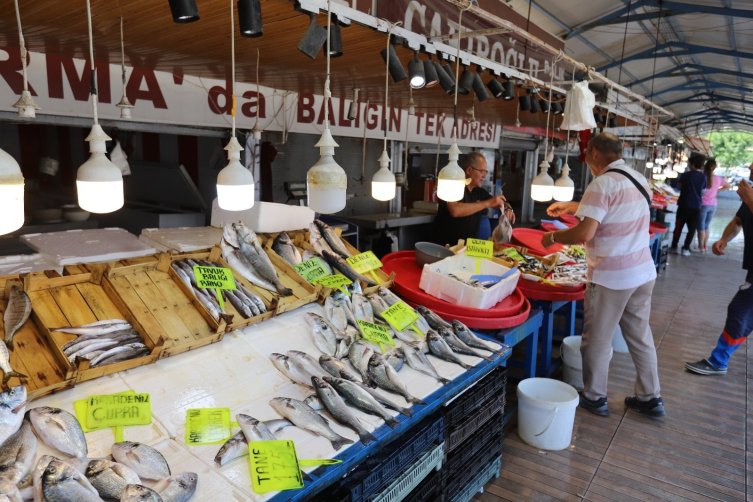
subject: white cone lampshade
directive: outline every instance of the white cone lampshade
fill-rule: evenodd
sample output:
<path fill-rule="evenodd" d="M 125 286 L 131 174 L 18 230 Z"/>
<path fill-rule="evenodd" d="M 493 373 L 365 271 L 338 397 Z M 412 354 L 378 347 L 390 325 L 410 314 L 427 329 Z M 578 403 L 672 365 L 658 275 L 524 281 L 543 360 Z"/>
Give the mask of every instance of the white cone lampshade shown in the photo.
<path fill-rule="evenodd" d="M 41 109 L 34 101 L 29 91 L 24 89 L 21 96 L 18 100 L 13 106 L 13 107 L 17 108 L 18 116 L 25 118 L 35 118 L 36 109 L 37 110 Z"/>
<path fill-rule="evenodd" d="M 77 178 L 78 203 L 81 208 L 92 213 L 109 213 L 121 208 L 124 202 L 123 181 L 120 169 L 111 162 L 106 156 L 106 141 L 111 140 L 97 123 L 95 124 L 86 140 L 90 143 L 90 158 L 78 169 Z"/>
<path fill-rule="evenodd" d="M 545 160 L 541 162 L 540 167 L 541 169 L 540 174 L 535 177 L 532 181 L 531 190 L 531 196 L 534 201 L 545 202 L 552 200 L 554 189 L 554 180 L 549 176 L 548 171 L 550 164 Z"/>
<path fill-rule="evenodd" d="M 338 212 L 346 207 L 347 176 L 344 170 L 337 163 L 334 158 L 334 150 L 338 145 L 334 140 L 329 129 L 326 127 L 321 138 L 315 146 L 320 148 L 320 160 L 307 172 L 307 190 L 308 206 L 313 210 L 322 214 L 329 214 Z"/>
<path fill-rule="evenodd" d="M 562 202 L 572 201 L 574 194 L 574 184 L 572 180 L 569 176 L 570 169 L 567 163 L 563 165 L 561 177 L 554 183 L 553 196 L 554 200 Z"/>
<path fill-rule="evenodd" d="M 24 221 L 24 180 L 18 162 L 8 153 L 0 149 L 0 212 L 3 216 L 0 219 L 0 235 L 9 233 L 15 231 L 23 225 Z"/>
<path fill-rule="evenodd" d="M 396 179 L 394 174 L 389 170 L 390 159 L 386 151 L 383 151 L 379 159 L 380 168 L 374 175 L 372 179 L 372 197 L 377 200 L 384 201 L 388 201 L 394 199 L 396 194 Z"/>
<path fill-rule="evenodd" d="M 240 163 L 240 153 L 243 149 L 234 136 L 230 140 L 225 148 L 228 152 L 228 165 L 219 172 L 217 182 L 218 204 L 221 209 L 232 211 L 239 211 L 251 208 L 254 204 L 254 181 L 253 174 Z"/>
<path fill-rule="evenodd" d="M 466 175 L 462 168 L 458 165 L 457 161 L 461 152 L 457 146 L 454 140 L 448 152 L 449 156 L 449 162 L 439 173 L 437 187 L 437 197 L 442 200 L 449 202 L 454 202 L 463 199 L 465 187 L 467 184 Z"/>
<path fill-rule="evenodd" d="M 132 119 L 131 110 L 135 106 L 131 104 L 127 97 L 124 93 L 120 102 L 115 106 L 120 108 L 121 112 L 120 119 Z"/>

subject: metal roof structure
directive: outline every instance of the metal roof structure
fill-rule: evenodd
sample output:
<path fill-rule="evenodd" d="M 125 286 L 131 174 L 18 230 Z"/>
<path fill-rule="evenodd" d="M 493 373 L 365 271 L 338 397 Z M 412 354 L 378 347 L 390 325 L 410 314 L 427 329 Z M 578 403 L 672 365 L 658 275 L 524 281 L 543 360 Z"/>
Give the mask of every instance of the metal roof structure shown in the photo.
<path fill-rule="evenodd" d="M 753 57 L 753 2 L 746 0 L 598 0 L 504 0 L 518 12 L 530 16 L 531 21 L 566 40 L 566 54 L 589 65 L 609 78 L 675 113 L 676 117 L 664 122 L 695 136 L 713 130 L 728 128 L 753 131 L 753 117 L 747 117 L 748 102 L 753 100 L 753 72 L 746 69 Z"/>

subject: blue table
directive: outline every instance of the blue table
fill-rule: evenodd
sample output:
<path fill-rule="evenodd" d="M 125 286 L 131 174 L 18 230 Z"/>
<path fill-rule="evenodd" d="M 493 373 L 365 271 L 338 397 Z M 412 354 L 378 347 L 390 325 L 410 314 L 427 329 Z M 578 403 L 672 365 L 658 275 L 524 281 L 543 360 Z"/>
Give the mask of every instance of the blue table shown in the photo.
<path fill-rule="evenodd" d="M 555 334 L 565 337 L 580 334 L 575 332 L 576 310 L 576 301 L 559 301 L 531 300 L 531 306 L 541 310 L 543 315 L 542 329 L 539 338 L 541 345 L 541 355 L 539 359 L 538 370 L 539 375 L 545 377 L 549 377 L 556 368 L 561 364 L 559 360 L 553 361 L 552 356 L 553 339 Z M 554 330 L 554 316 L 556 312 L 565 315 L 566 326 L 564 330 Z"/>
<path fill-rule="evenodd" d="M 513 347 L 525 339 L 526 345 L 525 359 L 522 365 L 514 362 L 510 362 L 510 366 L 523 366 L 524 378 L 531 378 L 536 376 L 536 367 L 539 333 L 544 318 L 541 310 L 531 309 L 528 319 L 521 325 L 492 332 L 487 331 L 481 333 L 490 336 L 507 345 Z"/>

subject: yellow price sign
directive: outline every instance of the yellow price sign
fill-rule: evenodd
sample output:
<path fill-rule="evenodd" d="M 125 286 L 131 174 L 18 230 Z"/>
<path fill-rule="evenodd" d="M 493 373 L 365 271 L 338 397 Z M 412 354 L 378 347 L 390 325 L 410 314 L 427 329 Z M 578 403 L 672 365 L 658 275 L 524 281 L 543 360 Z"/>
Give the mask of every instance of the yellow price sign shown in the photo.
<path fill-rule="evenodd" d="M 224 310 L 224 301 L 220 290 L 236 290 L 236 284 L 231 269 L 220 267 L 214 267 L 194 266 L 193 271 L 199 288 L 208 289 L 213 289 L 217 292 L 217 297 L 220 308 Z"/>
<path fill-rule="evenodd" d="M 325 287 L 333 289 L 339 289 L 346 293 L 349 297 L 351 295 L 343 287 L 343 286 L 352 284 L 352 281 L 343 275 L 341 274 L 336 274 L 323 277 L 319 278 L 314 281 L 313 284 L 320 283 Z"/>
<path fill-rule="evenodd" d="M 294 442 L 289 440 L 276 440 L 274 441 L 254 441 L 249 443 L 250 469 L 253 490 L 259 494 L 282 490 L 299 489 L 303 487 L 303 479 L 300 466 L 334 465 L 342 462 L 340 460 L 326 459 L 298 460 L 296 452 Z"/>
<path fill-rule="evenodd" d="M 373 271 L 382 267 L 383 265 L 381 262 L 371 250 L 348 258 L 345 260 L 355 271 L 361 274 L 370 273 L 377 283 L 380 283 Z"/>
<path fill-rule="evenodd" d="M 504 248 L 503 253 L 509 257 L 514 260 L 525 262 L 526 261 L 524 257 L 514 248 Z"/>
<path fill-rule="evenodd" d="M 493 257 L 493 242 L 491 241 L 472 238 L 468 238 L 466 244 L 466 250 L 465 252 L 466 256 L 479 258 L 492 259 Z"/>
<path fill-rule="evenodd" d="M 409 306 L 401 301 L 396 303 L 381 313 L 381 316 L 397 331 L 403 331 L 419 320 L 418 314 Z"/>
<path fill-rule="evenodd" d="M 309 283 L 315 284 L 317 279 L 330 275 L 329 271 L 320 257 L 315 257 L 311 259 L 294 266 L 297 272 Z"/>
<path fill-rule="evenodd" d="M 88 404 L 88 399 L 81 399 L 83 400 L 74 401 L 74 408 L 77 419 L 84 433 L 86 433 L 107 428 L 107 426 L 97 427 L 91 428 L 87 426 Z M 117 427 L 112 427 L 115 438 L 115 442 L 123 442 L 123 426 L 115 426 Z M 117 395 L 135 395 L 135 391 L 130 390 L 125 392 L 114 394 Z"/>
<path fill-rule="evenodd" d="M 383 326 L 358 319 L 357 322 L 364 339 L 379 345 L 383 353 L 384 351 L 384 345 L 396 346 L 389 330 Z"/>
<path fill-rule="evenodd" d="M 187 445 L 218 444 L 223 443 L 232 436 L 230 408 L 203 408 L 201 409 L 188 409 L 186 415 L 186 427 L 185 440 Z"/>
<path fill-rule="evenodd" d="M 100 395 L 90 396 L 87 400 L 87 407 L 86 426 L 90 429 L 118 426 L 146 425 L 151 423 L 151 404 L 149 394 L 133 394 L 119 393 L 121 394 Z"/>

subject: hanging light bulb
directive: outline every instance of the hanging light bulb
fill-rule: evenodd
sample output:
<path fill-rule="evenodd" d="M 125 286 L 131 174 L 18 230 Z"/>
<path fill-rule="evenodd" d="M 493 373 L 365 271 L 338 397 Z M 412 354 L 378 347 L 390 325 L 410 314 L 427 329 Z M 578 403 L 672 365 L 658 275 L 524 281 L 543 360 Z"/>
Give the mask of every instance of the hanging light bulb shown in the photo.
<path fill-rule="evenodd" d="M 396 179 L 389 167 L 391 161 L 385 149 L 382 153 L 378 161 L 380 165 L 380 169 L 375 173 L 372 179 L 372 197 L 377 200 L 384 201 L 388 201 L 394 199 L 396 194 Z"/>
<path fill-rule="evenodd" d="M 449 160 L 447 165 L 439 172 L 437 188 L 437 197 L 442 200 L 449 202 L 454 202 L 463 199 L 465 187 L 468 182 L 465 173 L 459 165 L 457 161 L 461 152 L 458 147 L 454 137 L 453 142 L 448 152 Z"/>
<path fill-rule="evenodd" d="M 248 38 L 256 38 L 263 35 L 263 25 L 262 21 L 260 0 L 238 0 L 237 4 L 239 21 L 239 27 L 241 36 Z"/>
<path fill-rule="evenodd" d="M 3 216 L 0 220 L 0 235 L 9 233 L 15 231 L 23 225 L 25 217 L 24 210 L 24 181 L 19 164 L 13 157 L 0 148 L 0 212 Z"/>
<path fill-rule="evenodd" d="M 554 160 L 554 146 L 552 143 L 551 148 L 547 153 L 546 156 L 546 161 L 551 164 Z"/>
<path fill-rule="evenodd" d="M 565 163 L 562 168 L 562 173 L 560 178 L 555 181 L 553 191 L 553 199 L 562 202 L 572 201 L 574 194 L 574 182 L 569 176 L 570 169 L 567 163 Z"/>
<path fill-rule="evenodd" d="M 240 152 L 244 150 L 237 140 L 235 128 L 235 61 L 234 40 L 235 34 L 233 0 L 230 0 L 231 26 L 231 78 L 233 107 L 231 112 L 232 120 L 232 132 L 231 137 L 225 149 L 228 153 L 228 165 L 219 172 L 217 179 L 217 200 L 219 208 L 230 211 L 239 211 L 251 208 L 254 204 L 254 181 L 253 174 L 240 163 Z"/>
<path fill-rule="evenodd" d="M 28 89 L 28 85 L 26 61 L 27 54 L 22 29 L 18 0 L 15 0 L 15 10 L 18 27 L 20 56 L 22 64 L 23 88 L 21 96 L 13 106 L 17 108 L 18 116 L 24 118 L 35 118 L 35 112 L 41 108 L 35 103 Z"/>
<path fill-rule="evenodd" d="M 410 78 L 410 87 L 414 89 L 419 89 L 424 87 L 426 83 L 426 77 L 424 65 L 422 61 L 418 59 L 418 51 L 414 50 L 414 59 L 409 62 L 408 67 Z"/>
<path fill-rule="evenodd" d="M 646 162 L 646 168 L 650 168 L 649 169 L 654 167 L 654 163 L 655 162 L 650 161 Z"/>
<path fill-rule="evenodd" d="M 531 196 L 534 201 L 545 202 L 552 200 L 554 189 L 554 180 L 549 176 L 548 171 L 550 164 L 544 159 L 539 166 L 541 170 L 539 175 L 538 175 L 532 180 L 531 191 Z"/>
<path fill-rule="evenodd" d="M 134 106 L 129 101 L 126 94 L 126 73 L 124 55 L 124 47 L 123 24 L 123 16 L 120 19 L 121 51 L 121 63 L 122 73 L 123 95 L 121 101 L 116 105 L 121 111 L 120 119 L 131 119 L 131 110 Z"/>

